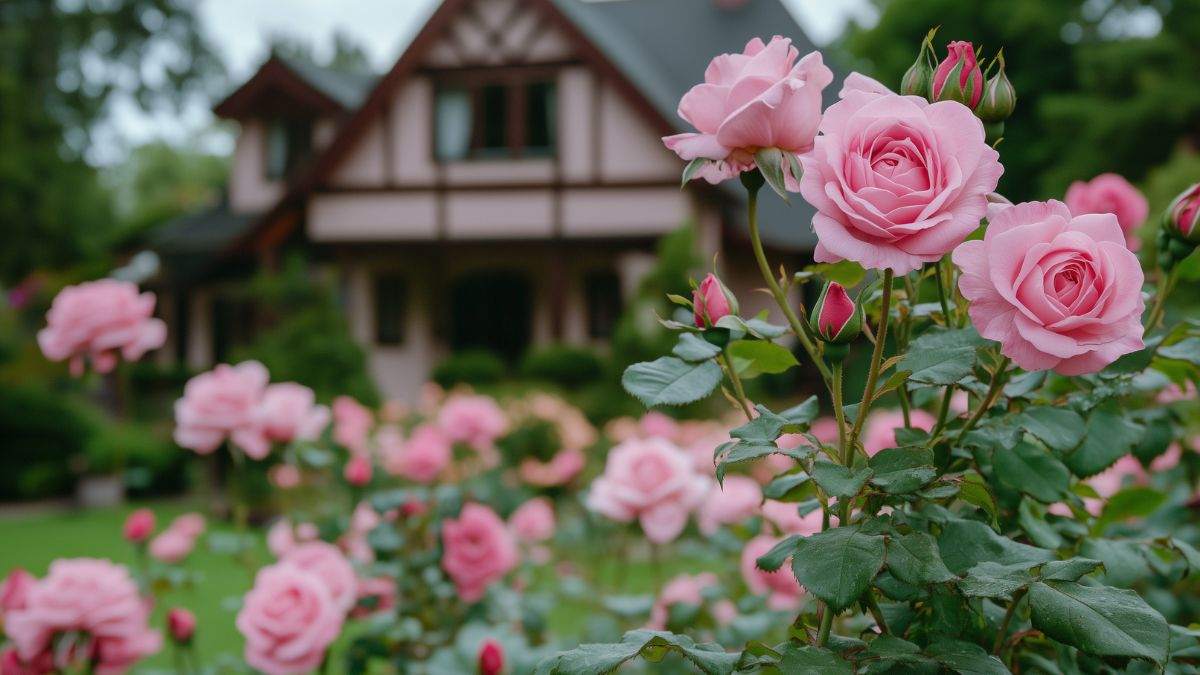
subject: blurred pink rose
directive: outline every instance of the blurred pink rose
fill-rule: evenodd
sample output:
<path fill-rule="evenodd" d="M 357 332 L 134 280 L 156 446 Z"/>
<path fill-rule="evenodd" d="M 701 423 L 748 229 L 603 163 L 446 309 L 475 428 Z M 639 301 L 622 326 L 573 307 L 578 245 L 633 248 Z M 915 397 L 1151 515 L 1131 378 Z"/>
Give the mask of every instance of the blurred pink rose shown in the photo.
<path fill-rule="evenodd" d="M 656 411 L 649 411 L 638 421 L 638 434 L 644 438 L 662 438 L 673 442 L 677 441 L 681 430 L 681 424 L 666 414 Z"/>
<path fill-rule="evenodd" d="M 358 582 L 356 593 L 356 604 L 350 615 L 354 618 L 360 618 L 388 612 L 395 608 L 397 600 L 397 587 L 395 579 L 387 576 L 360 578 Z"/>
<path fill-rule="evenodd" d="M 400 476 L 419 483 L 433 483 L 450 464 L 452 457 L 451 441 L 436 424 L 423 424 L 414 428 L 409 439 L 405 441 L 401 438 L 399 430 L 389 427 L 377 433 L 377 439 L 383 458 L 385 468 L 390 474 Z"/>
<path fill-rule="evenodd" d="M 951 101 L 929 103 L 920 97 L 896 95 L 871 79 L 854 72 L 847 78 L 838 102 L 827 108 L 813 152 L 800 157 L 804 172 L 799 187 L 804 198 L 818 210 L 812 221 L 818 240 L 814 258 L 821 263 L 850 259 L 870 269 L 890 269 L 902 275 L 943 257 L 978 228 L 987 211 L 987 194 L 994 191 L 1002 171 L 997 152 L 986 144 L 983 125 L 964 105 Z"/>
<path fill-rule="evenodd" d="M 868 417 L 862 439 L 862 444 L 867 455 L 873 456 L 884 449 L 897 447 L 896 430 L 905 428 L 904 418 L 902 410 L 878 410 L 871 413 Z M 936 417 L 921 409 L 912 408 L 909 417 L 912 428 L 927 432 L 931 431 L 936 422 Z"/>
<path fill-rule="evenodd" d="M 761 510 L 765 519 L 776 527 L 780 534 L 788 535 L 795 534 L 808 536 L 821 531 L 823 518 L 821 509 L 814 509 L 803 516 L 799 514 L 798 504 L 771 500 L 767 500 L 762 505 Z M 837 517 L 831 516 L 831 526 L 836 525 Z"/>
<path fill-rule="evenodd" d="M 509 519 L 509 527 L 517 539 L 525 543 L 540 543 L 553 537 L 556 526 L 555 514 L 552 502 L 547 497 L 538 497 L 529 500 L 520 505 L 511 515 Z"/>
<path fill-rule="evenodd" d="M 256 413 L 259 425 L 269 440 L 284 443 L 296 440 L 315 440 L 328 424 L 330 419 L 330 410 L 325 406 L 315 404 L 315 394 L 311 388 L 292 382 L 270 384 L 266 388 Z"/>
<path fill-rule="evenodd" d="M 294 526 L 290 520 L 283 518 L 275 522 L 269 529 L 267 535 L 267 543 L 268 549 L 276 558 L 281 558 L 300 543 L 315 540 L 319 534 L 315 525 L 311 523 L 304 523 Z"/>
<path fill-rule="evenodd" d="M 334 399 L 332 407 L 333 427 L 333 440 L 337 443 L 356 453 L 365 453 L 367 449 L 367 439 L 374 422 L 373 416 L 370 410 L 349 396 L 340 396 Z"/>
<path fill-rule="evenodd" d="M 726 626 L 730 624 L 739 616 L 739 612 L 735 603 L 731 599 L 723 598 L 712 604 L 711 611 L 714 620 L 718 626 Z"/>
<path fill-rule="evenodd" d="M 796 611 L 800 606 L 804 593 L 803 588 L 796 579 L 790 565 L 790 560 L 785 562 L 783 566 L 774 572 L 769 572 L 759 569 L 755 561 L 776 545 L 781 540 L 765 535 L 761 535 L 749 541 L 742 552 L 740 566 L 743 578 L 751 592 L 757 595 L 768 595 L 767 604 L 772 609 L 780 611 Z"/>
<path fill-rule="evenodd" d="M 694 126 L 698 133 L 684 133 L 663 138 L 664 144 L 686 161 L 702 158 L 714 160 L 697 174 L 715 185 L 755 166 L 754 153 L 761 148 L 777 148 L 795 154 L 810 150 L 821 119 L 822 91 L 833 79 L 833 74 L 823 63 L 819 52 L 810 52 L 796 63 L 799 53 L 789 39 L 776 36 L 767 45 L 759 38 L 752 39 L 741 54 L 722 54 L 713 59 L 706 70 L 704 83 L 696 85 L 684 95 L 678 106 L 678 115 Z"/>
<path fill-rule="evenodd" d="M 1138 258 L 1129 251 L 1115 217 L 1108 213 L 1073 216 L 1062 202 L 1052 201 L 1022 203 L 1004 210 L 989 224 L 984 239 L 965 242 L 954 251 L 953 260 L 962 270 L 958 287 L 970 302 L 970 318 L 983 337 L 1001 342 L 1001 352 L 1027 371 L 1050 370 L 1070 376 L 1097 372 L 1123 355 L 1143 348 L 1141 316 L 1144 306 L 1141 291 L 1144 279 Z"/>
<path fill-rule="evenodd" d="M 251 458 L 262 459 L 270 452 L 270 444 L 256 420 L 256 414 L 269 380 L 269 375 L 265 367 L 257 361 L 248 361 L 235 366 L 220 364 L 210 371 L 191 378 L 185 386 L 184 396 L 175 403 L 175 427 L 174 437 L 177 444 L 203 454 L 212 453 L 227 437 Z"/>
<path fill-rule="evenodd" d="M 123 528 L 123 535 L 126 540 L 132 543 L 141 543 L 147 540 L 153 532 L 156 526 L 155 514 L 149 509 L 142 508 L 134 511 L 126 518 Z"/>
<path fill-rule="evenodd" d="M 45 357 L 54 361 L 69 360 L 71 373 L 77 377 L 83 374 L 86 359 L 90 359 L 92 367 L 99 373 L 108 373 L 117 365 L 118 356 L 128 362 L 139 360 L 146 352 L 162 346 L 166 338 L 166 324 L 154 316 L 155 298 L 153 292 L 139 293 L 136 284 L 110 279 L 102 279 L 64 288 L 55 298 L 47 315 L 47 326 L 38 333 L 37 341 Z"/>
<path fill-rule="evenodd" d="M 206 528 L 206 523 L 205 519 L 201 514 L 193 512 L 189 512 L 176 517 L 172 522 L 169 528 L 180 532 L 188 536 L 195 538 L 203 534 Z"/>
<path fill-rule="evenodd" d="M 1129 249 L 1135 251 L 1141 246 L 1136 232 L 1145 222 L 1149 213 L 1148 201 L 1140 191 L 1120 175 L 1113 173 L 1106 173 L 1097 176 L 1090 181 L 1075 181 L 1068 188 L 1064 200 L 1072 215 L 1101 214 L 1109 213 L 1115 215 L 1122 231 Z"/>
<path fill-rule="evenodd" d="M 437 424 L 451 441 L 465 443 L 483 454 L 494 450 L 494 443 L 508 428 L 507 418 L 495 400 L 487 396 L 468 394 L 456 394 L 449 397 L 443 405 L 437 417 Z"/>
<path fill-rule="evenodd" d="M 357 577 L 352 566 L 338 547 L 323 541 L 309 541 L 297 545 L 286 552 L 280 559 L 280 563 L 291 565 L 311 573 L 327 587 L 334 604 L 344 611 L 348 611 L 353 605 L 356 599 Z"/>
<path fill-rule="evenodd" d="M 609 451 L 604 473 L 592 483 L 587 499 L 588 508 L 618 522 L 628 522 L 637 519 L 649 541 L 661 544 L 675 539 L 685 527 L 690 513 L 699 506 L 709 488 L 709 479 L 694 472 L 689 457 L 669 442 L 659 438 L 625 441 Z"/>
<path fill-rule="evenodd" d="M 722 484 L 713 485 L 699 510 L 697 520 L 700 531 L 709 537 L 718 531 L 719 526 L 739 523 L 758 514 L 763 492 L 757 482 L 749 477 L 738 475 L 727 475 Z"/>
<path fill-rule="evenodd" d="M 152 539 L 148 548 L 149 554 L 155 559 L 168 564 L 176 564 L 188 557 L 194 549 L 196 541 L 194 537 L 189 536 L 185 533 L 177 530 L 167 529 Z"/>
<path fill-rule="evenodd" d="M 1195 385 L 1191 380 L 1185 381 L 1185 387 L 1181 389 L 1179 385 L 1173 382 L 1160 391 L 1156 398 L 1156 402 L 1164 405 L 1184 401 L 1194 400 L 1197 396 L 1197 390 Z"/>
<path fill-rule="evenodd" d="M 31 661 L 25 661 L 18 654 L 17 649 L 9 647 L 0 651 L 0 675 L 47 675 L 55 671 L 54 654 L 48 650 L 41 653 Z"/>
<path fill-rule="evenodd" d="M 500 642 L 494 639 L 487 639 L 481 645 L 477 657 L 479 675 L 499 675 L 504 672 L 505 662 L 505 656 L 504 649 Z"/>
<path fill-rule="evenodd" d="M 4 630 L 24 662 L 33 662 L 50 650 L 55 635 L 72 632 L 84 633 L 92 639 L 90 653 L 73 655 L 94 662 L 96 673 L 113 674 L 125 672 L 139 660 L 157 652 L 161 645 L 161 636 L 148 627 L 150 605 L 140 596 L 137 585 L 124 567 L 105 560 L 80 558 L 55 560 L 51 565 L 48 574 L 29 589 L 25 608 L 6 613 Z"/>
<path fill-rule="evenodd" d="M 681 574 L 672 579 L 665 584 L 655 601 L 651 609 L 647 629 L 660 631 L 667 630 L 670 608 L 677 604 L 693 605 L 699 607 L 704 605 L 703 590 L 718 584 L 718 579 L 714 573 L 701 573 L 696 575 Z"/>
<path fill-rule="evenodd" d="M 168 611 L 167 620 L 168 632 L 174 641 L 179 644 L 186 644 L 190 643 L 194 635 L 196 627 L 196 619 L 193 613 L 185 608 L 175 607 Z"/>
<path fill-rule="evenodd" d="M 281 563 L 260 569 L 256 577 L 254 586 L 246 595 L 235 624 L 245 639 L 245 659 L 247 664 L 269 675 L 296 675 L 312 672 L 320 666 L 330 644 L 339 636 L 346 611 L 331 596 L 328 586 L 313 573 L 290 564 Z"/>
<path fill-rule="evenodd" d="M 299 468 L 292 464 L 286 463 L 282 463 L 271 467 L 268 471 L 268 479 L 274 486 L 280 489 L 287 490 L 297 487 L 302 483 L 303 477 Z"/>
<path fill-rule="evenodd" d="M 519 475 L 522 481 L 529 485 L 537 487 L 549 487 L 565 485 L 582 472 L 586 464 L 586 456 L 583 451 L 577 448 L 568 448 L 558 451 L 548 462 L 543 462 L 531 457 L 523 460 L 519 467 Z"/>
<path fill-rule="evenodd" d="M 364 454 L 353 454 L 344 466 L 343 474 L 345 479 L 349 485 L 357 487 L 364 487 L 370 483 L 373 475 L 373 467 L 370 458 Z"/>
<path fill-rule="evenodd" d="M 444 519 L 442 531 L 443 555 L 441 565 L 456 586 L 460 599 L 466 603 L 474 603 L 482 598 L 488 586 L 501 579 L 516 566 L 518 559 L 516 544 L 513 537 L 497 514 L 490 507 L 477 503 L 464 504 L 458 519 Z"/>
<path fill-rule="evenodd" d="M 9 612 L 25 608 L 27 604 L 28 594 L 35 584 L 37 580 L 32 574 L 21 568 L 14 568 L 0 585 L 0 620 Z"/>

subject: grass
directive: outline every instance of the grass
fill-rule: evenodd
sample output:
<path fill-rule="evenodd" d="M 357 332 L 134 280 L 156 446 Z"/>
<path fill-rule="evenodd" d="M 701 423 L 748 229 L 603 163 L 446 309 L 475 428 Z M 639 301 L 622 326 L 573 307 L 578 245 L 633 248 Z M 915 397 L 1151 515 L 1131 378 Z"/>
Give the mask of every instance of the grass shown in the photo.
<path fill-rule="evenodd" d="M 135 509 L 144 506 L 154 509 L 160 529 L 181 513 L 204 509 L 197 503 L 168 501 L 89 510 L 57 510 L 34 513 L 0 514 L 0 576 L 19 566 L 41 577 L 53 559 L 75 557 L 105 558 L 137 568 L 135 549 L 121 538 L 123 520 Z M 194 611 L 198 624 L 195 647 L 203 662 L 209 664 L 224 653 L 239 659 L 243 642 L 234 625 L 235 610 L 252 581 L 248 571 L 227 554 L 210 551 L 202 540 L 185 567 L 198 575 L 194 583 L 160 594 L 152 622 L 155 627 L 165 627 L 165 614 L 171 607 L 182 606 Z M 661 553 L 662 569 L 658 570 L 641 555 L 632 556 L 610 541 L 578 542 L 559 551 L 557 560 L 569 562 L 583 575 L 596 581 L 596 593 L 618 595 L 653 593 L 660 583 L 676 574 L 711 569 L 713 565 L 673 550 Z M 589 616 L 595 611 L 599 597 L 593 594 L 583 598 L 563 598 L 556 603 L 547 619 L 553 633 L 564 642 L 571 642 L 584 634 Z M 564 582 L 553 565 L 537 569 L 532 578 L 534 589 L 548 590 Z M 172 671 L 172 648 L 167 644 L 159 654 L 143 663 L 139 670 Z M 228 524 L 209 520 L 209 532 L 232 532 Z M 260 538 L 260 550 L 255 554 L 260 564 L 269 558 Z M 336 657 L 329 670 L 339 672 Z"/>

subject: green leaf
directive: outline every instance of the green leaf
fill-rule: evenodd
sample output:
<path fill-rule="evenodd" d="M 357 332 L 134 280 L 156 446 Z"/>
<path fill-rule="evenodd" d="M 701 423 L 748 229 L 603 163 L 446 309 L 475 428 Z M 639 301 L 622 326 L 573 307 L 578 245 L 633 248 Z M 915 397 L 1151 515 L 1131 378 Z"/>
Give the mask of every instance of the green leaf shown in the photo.
<path fill-rule="evenodd" d="M 1051 561 L 1042 566 L 1039 575 L 1042 580 L 1077 581 L 1082 577 L 1095 571 L 1103 566 L 1102 561 L 1085 558 L 1070 558 L 1072 559 Z"/>
<path fill-rule="evenodd" d="M 681 189 L 687 185 L 711 160 L 701 157 L 693 160 L 686 165 L 682 173 L 681 182 Z"/>
<path fill-rule="evenodd" d="M 793 424 L 804 425 L 808 424 L 815 420 L 819 414 L 820 410 L 819 401 L 817 397 L 813 395 L 801 403 L 778 414 L 785 419 L 789 425 Z"/>
<path fill-rule="evenodd" d="M 998 516 L 998 508 L 992 494 L 983 478 L 977 472 L 971 471 L 964 474 L 959 496 L 961 500 L 978 507 L 987 512 L 992 523 L 996 523 Z"/>
<path fill-rule="evenodd" d="M 1148 659 L 1160 665 L 1166 662 L 1170 635 L 1167 622 L 1134 592 L 1103 586 L 1086 586 L 1073 582 L 1048 580 L 1032 584 L 1029 594 L 1033 626 L 1051 638 L 1095 656 L 1134 657 Z"/>
<path fill-rule="evenodd" d="M 805 270 L 817 275 L 830 282 L 836 282 L 848 288 L 852 288 L 862 282 L 866 275 L 866 270 L 858 263 L 848 260 L 844 260 L 834 263 L 821 263 L 808 266 Z"/>
<path fill-rule="evenodd" d="M 723 375 L 719 366 L 713 361 L 692 364 L 673 357 L 662 357 L 654 361 L 635 364 L 627 368 L 621 380 L 625 390 L 649 407 L 660 405 L 680 405 L 700 400 L 712 392 L 721 382 Z"/>
<path fill-rule="evenodd" d="M 887 493 L 902 494 L 913 492 L 933 481 L 939 475 L 934 465 L 934 458 L 931 450 L 917 447 L 887 448 L 870 458 L 868 464 L 874 472 L 871 482 Z"/>
<path fill-rule="evenodd" d="M 761 374 L 780 374 L 799 364 L 795 357 L 787 348 L 769 341 L 757 340 L 740 340 L 730 343 L 726 349 L 733 368 L 745 378 L 754 378 Z"/>
<path fill-rule="evenodd" d="M 1010 675 L 1010 672 L 998 658 L 987 653 L 983 648 L 976 644 L 958 640 L 948 639 L 941 639 L 929 645 L 926 649 L 926 654 L 947 668 L 963 675 Z"/>
<path fill-rule="evenodd" d="M 772 442 L 755 442 L 740 441 L 724 444 L 718 448 L 716 472 L 718 481 L 722 481 L 728 469 L 732 465 L 765 457 L 771 454 L 780 453 L 781 449 Z"/>
<path fill-rule="evenodd" d="M 848 498 L 858 494 L 868 480 L 874 474 L 872 470 L 866 467 L 855 470 L 823 459 L 819 459 L 814 462 L 812 469 L 812 477 L 826 493 L 839 498 Z"/>
<path fill-rule="evenodd" d="M 1170 538 L 1168 542 L 1170 546 L 1180 553 L 1188 567 L 1188 576 L 1200 573 L 1200 551 L 1187 542 L 1177 538 Z"/>
<path fill-rule="evenodd" d="M 799 675 L 851 675 L 855 672 L 853 666 L 841 657 L 828 649 L 809 645 L 801 645 L 794 642 L 788 642 L 783 648 L 778 666 L 780 671 L 784 673 Z"/>
<path fill-rule="evenodd" d="M 1035 501 L 1023 497 L 1018 508 L 1018 523 L 1034 544 L 1040 547 L 1050 549 L 1059 549 L 1063 544 L 1063 537 L 1045 519 L 1045 513 Z"/>
<path fill-rule="evenodd" d="M 1087 419 L 1086 436 L 1080 447 L 1066 457 L 1066 463 L 1074 474 L 1082 478 L 1094 475 L 1107 468 L 1122 456 L 1130 452 L 1132 448 L 1140 439 L 1143 428 L 1127 419 L 1117 402 L 1111 401 L 1095 408 Z"/>
<path fill-rule="evenodd" d="M 1064 464 L 1046 450 L 1031 443 L 1022 442 L 1009 449 L 997 449 L 993 455 L 993 473 L 1003 483 L 1044 503 L 1052 503 L 1058 501 L 1068 490 L 1070 483 L 1070 472 Z"/>
<path fill-rule="evenodd" d="M 661 631 L 635 630 L 626 633 L 619 644 L 584 644 L 571 650 L 560 652 L 541 661 L 535 671 L 538 675 L 601 675 L 612 672 L 625 663 L 640 655 L 652 662 L 658 662 L 669 652 L 677 652 L 702 672 L 711 675 L 728 675 L 733 673 L 741 657 L 741 653 L 728 653 L 718 645 L 707 643 L 697 644 L 689 637 Z"/>
<path fill-rule="evenodd" d="M 1142 420 L 1145 430 L 1140 440 L 1133 450 L 1134 456 L 1147 465 L 1168 450 L 1175 437 L 1175 432 L 1172 422 L 1170 411 L 1164 407 L 1157 410 L 1149 411 L 1147 417 Z"/>
<path fill-rule="evenodd" d="M 973 328 L 951 330 L 935 329 L 927 331 L 913 341 L 907 353 L 897 366 L 897 370 L 910 371 L 909 381 L 927 384 L 944 386 L 958 383 L 971 375 L 977 362 L 977 349 L 986 343 Z"/>
<path fill-rule="evenodd" d="M 755 163 L 769 186 L 786 202 L 790 201 L 790 197 L 785 185 L 784 173 L 781 166 L 784 160 L 782 151 L 776 148 L 764 148 L 755 153 Z"/>
<path fill-rule="evenodd" d="M 602 605 L 609 611 L 622 617 L 629 618 L 644 617 L 651 611 L 655 598 L 651 595 L 620 595 L 618 596 L 607 596 L 602 599 Z"/>
<path fill-rule="evenodd" d="M 801 537 L 797 535 L 793 535 L 781 540 L 766 553 L 756 559 L 756 566 L 764 571 L 773 572 L 779 569 L 790 555 L 794 552 Z"/>
<path fill-rule="evenodd" d="M 700 362 L 710 360 L 721 353 L 721 349 L 694 333 L 682 333 L 671 353 L 685 361 L 692 362 Z"/>
<path fill-rule="evenodd" d="M 970 568 L 963 579 L 959 583 L 959 588 L 963 594 L 972 597 L 984 597 L 1009 601 L 1014 593 L 1027 586 L 1035 580 L 1028 570 L 1036 563 L 1020 563 L 1004 565 L 989 561 L 984 561 Z"/>
<path fill-rule="evenodd" d="M 887 565 L 892 574 L 902 581 L 915 585 L 946 582 L 956 578 L 949 570 L 942 560 L 935 540 L 929 534 L 922 532 L 913 532 L 906 535 L 889 539 L 887 543 Z"/>
<path fill-rule="evenodd" d="M 1148 487 L 1129 487 L 1118 492 L 1110 497 L 1105 504 L 1102 512 L 1095 525 L 1096 531 L 1102 531 L 1107 525 L 1130 518 L 1144 518 L 1154 513 L 1165 501 L 1167 495 Z"/>
<path fill-rule="evenodd" d="M 755 317 L 744 321 L 744 325 L 749 333 L 763 339 L 769 340 L 780 337 L 788 332 L 788 327 L 770 323 L 763 319 Z"/>
<path fill-rule="evenodd" d="M 749 442 L 773 443 L 780 435 L 787 424 L 787 420 L 783 417 L 774 413 L 761 404 L 755 408 L 758 414 L 755 418 L 742 425 L 731 430 L 729 437 Z"/>
<path fill-rule="evenodd" d="M 787 502 L 797 502 L 804 498 L 803 486 L 809 482 L 809 476 L 803 472 L 780 475 L 775 478 L 763 488 L 763 496 L 769 499 Z"/>
<path fill-rule="evenodd" d="M 1143 553 L 1145 548 L 1138 542 L 1108 539 L 1086 539 L 1080 548 L 1080 553 L 1085 557 L 1102 561 L 1105 567 L 1104 582 L 1110 586 L 1129 587 L 1150 576 L 1151 570 Z"/>
<path fill-rule="evenodd" d="M 984 523 L 970 520 L 951 519 L 943 524 L 938 542 L 943 561 L 952 572 L 961 574 L 980 562 L 991 561 L 1004 565 L 1019 563 L 1041 563 L 1055 558 L 1051 551 L 1019 543 L 998 534 Z"/>
<path fill-rule="evenodd" d="M 883 566 L 885 555 L 884 536 L 864 534 L 859 525 L 833 528 L 799 540 L 793 553 L 792 564 L 797 580 L 811 593 L 825 601 L 837 613 L 853 604 L 869 586 L 871 581 Z"/>
<path fill-rule="evenodd" d="M 1072 449 L 1079 445 L 1085 434 L 1085 420 L 1077 413 L 1067 408 L 1038 406 L 1027 409 L 1015 418 L 1016 424 L 1044 442 L 1051 448 L 1064 452 Z"/>
<path fill-rule="evenodd" d="M 1165 359 L 1183 361 L 1196 366 L 1200 366 L 1200 337 L 1190 337 L 1168 346 L 1160 347 L 1157 352 L 1157 356 Z"/>

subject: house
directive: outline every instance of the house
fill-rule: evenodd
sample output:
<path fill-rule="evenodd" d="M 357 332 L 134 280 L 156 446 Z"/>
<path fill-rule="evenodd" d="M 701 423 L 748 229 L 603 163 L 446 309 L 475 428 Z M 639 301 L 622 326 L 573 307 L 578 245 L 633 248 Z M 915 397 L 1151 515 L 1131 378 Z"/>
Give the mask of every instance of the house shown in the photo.
<path fill-rule="evenodd" d="M 603 344 L 640 277 L 653 265 L 653 245 L 661 235 L 691 222 L 705 251 L 718 251 L 720 271 L 749 308 L 768 307 L 746 237 L 743 197 L 736 182 L 716 187 L 697 182 L 680 189 L 681 161 L 661 145 L 660 137 L 687 129 L 674 110 L 681 95 L 698 81 L 713 54 L 740 50 L 752 36 L 788 35 L 803 54 L 813 48 L 780 0 L 446 0 L 436 7 L 390 70 L 379 77 L 347 75 L 273 57 L 214 109 L 239 127 L 226 203 L 168 224 L 154 245 L 164 261 L 159 303 L 173 335 L 163 356 L 202 369 L 224 359 L 253 325 L 253 308 L 242 307 L 227 293 L 260 265 L 276 265 L 283 251 L 302 246 L 318 268 L 338 278 L 351 331 L 368 351 L 373 374 L 385 394 L 410 397 L 439 359 L 456 348 L 486 347 L 512 359 L 531 347 L 550 343 Z M 787 206 L 773 194 L 763 196 L 763 234 L 774 261 L 796 267 L 811 258 L 810 212 L 800 199 Z"/>

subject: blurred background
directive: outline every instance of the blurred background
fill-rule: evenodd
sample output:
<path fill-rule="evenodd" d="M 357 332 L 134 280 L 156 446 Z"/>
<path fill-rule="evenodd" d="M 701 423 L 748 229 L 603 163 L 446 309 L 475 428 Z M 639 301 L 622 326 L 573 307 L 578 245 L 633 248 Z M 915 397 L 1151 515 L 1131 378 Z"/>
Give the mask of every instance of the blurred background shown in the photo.
<path fill-rule="evenodd" d="M 1172 197 L 1200 175 L 1200 0 L 538 0 L 195 0 L 5 0 L 0 3 L 0 407 L 0 503 L 69 497 L 91 478 L 116 476 L 134 496 L 178 494 L 190 486 L 189 457 L 170 442 L 170 408 L 187 378 L 220 362 L 260 359 L 277 379 L 311 385 L 324 400 L 345 392 L 369 404 L 413 400 L 426 380 L 502 392 L 547 386 L 571 399 L 596 423 L 641 410 L 618 384 L 624 366 L 669 351 L 653 317 L 670 315 L 664 293 L 688 293 L 688 279 L 715 263 L 751 312 L 765 305 L 745 240 L 741 198 L 733 186 L 678 185 L 681 164 L 657 140 L 683 127 L 673 108 L 715 53 L 739 50 L 752 36 L 788 35 L 802 52 L 820 48 L 838 75 L 826 95 L 835 99 L 843 75 L 857 69 L 895 86 L 929 28 L 939 25 L 938 44 L 966 38 L 990 53 L 1002 46 L 1020 100 L 999 150 L 1006 168 L 1000 191 L 1015 201 L 1061 197 L 1068 183 L 1110 171 L 1122 174 L 1147 194 L 1153 221 Z M 118 422 L 103 414 L 103 389 L 42 358 L 33 339 L 53 295 L 65 285 L 111 274 L 154 291 L 170 332 L 166 347 L 132 368 L 133 410 Z M 797 200 L 765 204 L 766 235 L 772 259 L 796 270 L 811 262 L 810 210 Z M 753 382 L 755 398 L 797 398 L 807 390 L 804 379 L 763 377 Z"/>

